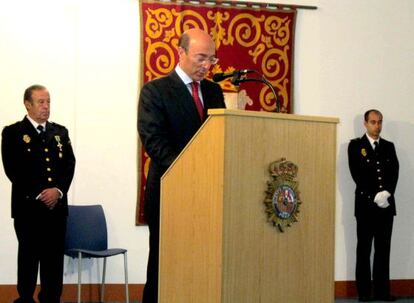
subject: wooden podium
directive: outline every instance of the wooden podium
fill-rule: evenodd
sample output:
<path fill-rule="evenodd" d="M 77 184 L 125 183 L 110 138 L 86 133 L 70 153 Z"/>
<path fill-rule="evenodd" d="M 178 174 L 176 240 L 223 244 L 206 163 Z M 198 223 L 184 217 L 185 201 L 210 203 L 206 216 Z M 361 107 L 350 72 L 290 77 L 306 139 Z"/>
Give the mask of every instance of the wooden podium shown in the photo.
<path fill-rule="evenodd" d="M 284 114 L 218 109 L 209 111 L 210 116 L 163 177 L 161 193 L 159 303 L 305 303 L 334 303 L 334 249 L 336 134 L 337 118 L 312 117 Z M 302 202 L 298 220 L 282 233 L 268 221 L 264 200 L 270 175 L 268 171 L 269 164 L 283 157 L 299 166 L 297 179 Z"/>

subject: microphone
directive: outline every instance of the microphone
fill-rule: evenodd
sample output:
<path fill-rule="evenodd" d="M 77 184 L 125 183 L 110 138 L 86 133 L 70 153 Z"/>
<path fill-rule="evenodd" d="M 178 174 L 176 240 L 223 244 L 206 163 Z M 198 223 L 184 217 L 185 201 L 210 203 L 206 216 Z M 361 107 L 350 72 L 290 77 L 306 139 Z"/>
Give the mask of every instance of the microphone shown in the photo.
<path fill-rule="evenodd" d="M 236 70 L 232 72 L 226 73 L 218 73 L 214 74 L 212 79 L 213 79 L 214 82 L 219 82 L 231 77 L 239 77 L 239 76 L 254 72 L 255 72 L 255 70 L 247 69 L 243 69 L 241 70 Z"/>

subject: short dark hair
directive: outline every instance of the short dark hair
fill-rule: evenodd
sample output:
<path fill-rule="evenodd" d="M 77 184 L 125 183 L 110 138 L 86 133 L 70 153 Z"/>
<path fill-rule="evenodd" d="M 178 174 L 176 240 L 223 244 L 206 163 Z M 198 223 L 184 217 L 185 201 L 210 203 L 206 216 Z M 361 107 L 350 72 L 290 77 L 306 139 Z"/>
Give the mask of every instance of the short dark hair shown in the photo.
<path fill-rule="evenodd" d="M 381 116 L 381 118 L 383 117 L 382 113 L 379 110 L 375 109 L 371 109 L 367 111 L 366 111 L 364 115 L 364 118 L 365 122 L 368 122 L 369 116 L 369 114 L 373 112 L 374 113 L 375 113 Z"/>
<path fill-rule="evenodd" d="M 32 96 L 32 92 L 36 90 L 46 90 L 46 87 L 42 85 L 36 84 L 34 85 L 32 85 L 25 90 L 24 95 L 24 101 L 28 101 L 32 102 L 33 101 Z"/>
<path fill-rule="evenodd" d="M 190 39 L 189 35 L 187 33 L 183 33 L 179 39 L 178 44 L 178 46 L 184 49 L 186 53 L 187 53 L 189 49 Z"/>

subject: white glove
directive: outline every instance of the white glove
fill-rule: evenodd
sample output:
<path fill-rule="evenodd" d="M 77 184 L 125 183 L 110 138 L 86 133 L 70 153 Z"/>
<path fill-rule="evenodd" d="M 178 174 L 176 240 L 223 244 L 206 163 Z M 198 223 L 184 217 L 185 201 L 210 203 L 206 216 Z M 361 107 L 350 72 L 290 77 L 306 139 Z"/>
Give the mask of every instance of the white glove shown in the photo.
<path fill-rule="evenodd" d="M 385 191 L 378 192 L 375 197 L 374 200 L 375 203 L 381 208 L 385 208 L 389 206 L 390 205 L 388 201 L 388 199 L 391 195 L 388 191 L 384 190 Z"/>

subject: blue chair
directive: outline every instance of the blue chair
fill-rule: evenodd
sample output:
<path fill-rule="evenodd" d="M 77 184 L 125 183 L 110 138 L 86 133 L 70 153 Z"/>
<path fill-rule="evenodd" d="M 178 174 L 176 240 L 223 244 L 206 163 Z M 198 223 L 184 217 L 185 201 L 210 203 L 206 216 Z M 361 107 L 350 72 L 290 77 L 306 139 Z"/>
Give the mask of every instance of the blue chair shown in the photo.
<path fill-rule="evenodd" d="M 67 227 L 65 243 L 65 255 L 78 259 L 78 285 L 77 302 L 81 303 L 81 284 L 82 262 L 82 258 L 103 258 L 103 268 L 102 281 L 100 295 L 100 302 L 104 302 L 104 289 L 106 269 L 106 261 L 107 257 L 123 254 L 124 258 L 125 286 L 125 290 L 126 302 L 129 303 L 127 264 L 127 249 L 115 248 L 108 249 L 107 232 L 107 226 L 104 211 L 101 205 L 69 205 L 69 212 L 67 220 Z"/>

